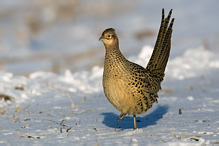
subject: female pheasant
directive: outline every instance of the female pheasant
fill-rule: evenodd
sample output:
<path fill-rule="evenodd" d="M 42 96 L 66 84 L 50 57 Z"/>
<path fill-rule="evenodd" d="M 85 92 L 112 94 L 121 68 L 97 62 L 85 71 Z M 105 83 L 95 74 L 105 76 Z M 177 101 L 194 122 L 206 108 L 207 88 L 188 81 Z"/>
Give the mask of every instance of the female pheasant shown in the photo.
<path fill-rule="evenodd" d="M 104 92 L 106 96 L 109 101 L 115 108 L 121 112 L 117 121 L 122 117 L 123 120 L 126 115 L 133 115 L 134 119 L 134 129 L 138 128 L 137 127 L 136 120 L 136 115 L 146 112 L 151 108 L 153 103 L 157 102 L 158 95 L 157 93 L 161 88 L 161 83 L 164 78 L 164 73 L 170 53 L 172 29 L 174 21 L 174 17 L 171 21 L 169 25 L 169 23 L 172 12 L 172 8 L 165 19 L 164 8 L 162 11 L 162 17 L 161 24 L 158 35 L 152 55 L 150 59 L 146 68 L 145 68 L 126 59 L 122 54 L 119 49 L 119 41 L 114 29 L 113 28 L 109 28 L 105 30 L 99 40 L 100 40 L 104 43 L 106 51 L 105 56 L 104 66 L 103 81 L 103 86 Z"/>

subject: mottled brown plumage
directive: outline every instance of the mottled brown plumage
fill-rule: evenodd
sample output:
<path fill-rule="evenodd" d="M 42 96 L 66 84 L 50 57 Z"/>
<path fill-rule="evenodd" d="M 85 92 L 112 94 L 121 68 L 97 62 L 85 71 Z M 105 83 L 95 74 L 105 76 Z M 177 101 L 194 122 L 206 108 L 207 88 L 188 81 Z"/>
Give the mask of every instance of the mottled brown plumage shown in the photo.
<path fill-rule="evenodd" d="M 143 113 L 147 111 L 151 108 L 153 103 L 157 102 L 158 97 L 157 93 L 161 88 L 161 82 L 164 77 L 164 73 L 169 56 L 171 45 L 172 25 L 173 27 L 174 17 L 171 21 L 170 26 L 169 24 L 172 8 L 168 15 L 165 19 L 163 8 L 162 13 L 162 17 L 161 24 L 154 50 L 146 68 L 145 68 L 126 59 L 122 54 L 119 49 L 119 41 L 114 29 L 110 28 L 105 30 L 100 38 L 103 42 L 105 46 L 106 50 L 105 57 L 103 79 L 103 84 L 104 92 L 106 96 L 109 101 L 115 108 L 121 112 L 121 113 L 118 119 L 124 118 L 126 114 L 133 115 L 134 119 L 134 129 L 138 128 L 137 127 L 136 120 L 136 115 Z"/>

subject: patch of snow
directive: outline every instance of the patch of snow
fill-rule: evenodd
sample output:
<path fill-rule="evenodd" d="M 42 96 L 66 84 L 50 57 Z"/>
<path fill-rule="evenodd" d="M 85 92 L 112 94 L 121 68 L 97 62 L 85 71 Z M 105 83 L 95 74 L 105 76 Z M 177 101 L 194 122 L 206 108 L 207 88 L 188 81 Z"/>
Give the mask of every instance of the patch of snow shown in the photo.
<path fill-rule="evenodd" d="M 188 96 L 187 99 L 191 101 L 194 100 L 193 96 Z"/>
<path fill-rule="evenodd" d="M 102 85 L 102 78 L 103 68 L 96 66 L 90 71 L 83 71 L 73 73 L 67 70 L 61 74 L 40 71 L 32 73 L 29 77 L 18 76 L 5 72 L 0 72 L 0 94 L 4 94 L 13 97 L 6 102 L 3 98 L 0 102 L 0 130 L 0 143 L 10 144 L 16 141 L 20 141 L 24 144 L 29 144 L 34 141 L 35 143 L 52 144 L 62 143 L 69 144 L 136 144 L 141 145 L 148 144 L 188 145 L 213 144 L 218 142 L 218 128 L 219 124 L 217 116 L 218 110 L 218 91 L 219 77 L 217 76 L 218 68 L 211 66 L 212 62 L 219 62 L 218 54 L 199 48 L 185 50 L 184 54 L 175 58 L 170 59 L 166 71 L 166 76 L 162 86 L 165 89 L 160 92 L 159 104 L 154 104 L 153 108 L 147 113 L 142 115 L 137 116 L 139 130 L 133 130 L 133 118 L 128 116 L 123 120 L 119 121 L 118 126 L 116 121 L 118 117 L 119 113 L 107 100 L 103 92 Z M 138 56 L 131 57 L 134 61 L 141 62 L 145 67 L 153 48 L 145 45 Z M 24 90 L 15 89 L 15 87 L 20 87 L 22 85 Z M 18 107 L 21 109 L 16 113 Z M 192 83 L 193 87 L 188 88 Z M 9 141 L 6 139 L 14 139 Z M 178 112 L 181 108 L 181 113 Z M 202 61 L 204 63 L 197 63 Z"/>

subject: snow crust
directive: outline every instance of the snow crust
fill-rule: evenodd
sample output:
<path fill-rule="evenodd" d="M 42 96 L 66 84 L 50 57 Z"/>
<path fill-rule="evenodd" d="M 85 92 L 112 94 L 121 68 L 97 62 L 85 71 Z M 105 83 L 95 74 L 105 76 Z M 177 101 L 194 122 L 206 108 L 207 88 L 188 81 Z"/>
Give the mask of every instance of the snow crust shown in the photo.
<path fill-rule="evenodd" d="M 181 55 L 170 59 L 166 71 L 166 76 L 162 86 L 163 89 L 159 92 L 159 103 L 154 105 L 152 109 L 147 113 L 137 117 L 139 129 L 133 131 L 133 118 L 129 115 L 122 121 L 116 122 L 119 113 L 107 100 L 102 89 L 102 78 L 103 68 L 97 66 L 93 67 L 91 71 L 84 71 L 72 73 L 68 70 L 61 74 L 40 71 L 32 73 L 29 77 L 17 76 L 7 72 L 0 72 L 0 94 L 8 95 L 12 98 L 6 101 L 2 98 L 0 102 L 0 144 L 14 144 L 18 142 L 25 145 L 34 144 L 54 145 L 59 144 L 87 144 L 92 145 L 101 144 L 110 145 L 114 144 L 143 145 L 183 145 L 218 144 L 219 135 L 218 131 L 219 123 L 219 111 L 218 107 L 219 99 L 219 78 L 218 74 L 219 68 L 219 54 L 200 47 L 198 48 L 189 48 Z M 145 67 L 153 50 L 151 46 L 144 46 L 139 55 L 130 57 L 131 60 Z M 22 89 L 17 87 L 23 87 L 23 91 Z"/>

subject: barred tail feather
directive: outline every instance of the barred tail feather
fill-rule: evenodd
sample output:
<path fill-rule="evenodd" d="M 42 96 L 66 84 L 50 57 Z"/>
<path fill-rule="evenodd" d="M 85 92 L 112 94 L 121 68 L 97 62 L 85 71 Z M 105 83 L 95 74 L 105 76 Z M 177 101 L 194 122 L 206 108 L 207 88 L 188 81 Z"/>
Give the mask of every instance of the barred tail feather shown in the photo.
<path fill-rule="evenodd" d="M 169 23 L 172 12 L 172 8 L 170 11 L 167 17 L 165 19 L 164 8 L 162 11 L 162 17 L 160 29 L 158 35 L 157 40 L 155 44 L 154 50 L 148 64 L 146 68 L 148 72 L 152 74 L 156 74 L 159 78 L 160 76 L 161 82 L 164 75 L 164 73 L 169 56 L 170 53 L 171 43 L 172 28 L 174 21 L 174 17 L 171 21 L 170 26 Z M 168 26 L 169 24 L 169 28 Z"/>

